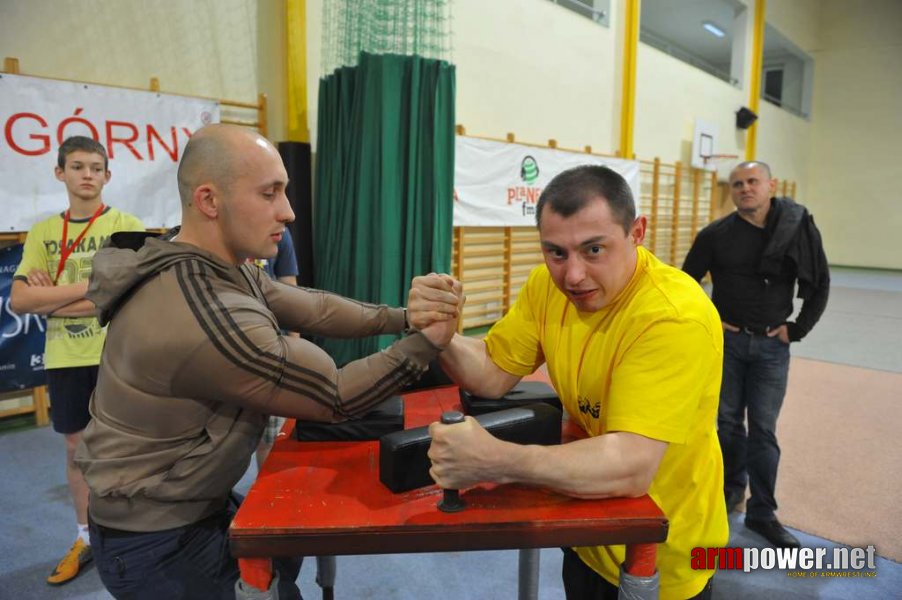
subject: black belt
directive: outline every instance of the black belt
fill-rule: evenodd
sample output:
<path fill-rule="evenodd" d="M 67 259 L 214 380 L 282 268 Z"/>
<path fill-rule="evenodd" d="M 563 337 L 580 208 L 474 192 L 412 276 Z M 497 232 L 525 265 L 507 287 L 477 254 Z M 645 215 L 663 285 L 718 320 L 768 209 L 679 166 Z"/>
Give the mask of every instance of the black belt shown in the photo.
<path fill-rule="evenodd" d="M 745 326 L 739 326 L 740 332 L 744 333 L 748 335 L 754 335 L 765 336 L 773 329 L 769 326 L 751 326 L 747 325 Z"/>

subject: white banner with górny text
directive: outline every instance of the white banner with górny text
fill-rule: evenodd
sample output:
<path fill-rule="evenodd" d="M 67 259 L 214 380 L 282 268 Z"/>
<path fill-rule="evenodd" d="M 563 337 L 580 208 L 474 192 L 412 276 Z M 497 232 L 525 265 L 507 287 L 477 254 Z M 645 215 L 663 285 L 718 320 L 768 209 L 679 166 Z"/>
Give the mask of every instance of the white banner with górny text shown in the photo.
<path fill-rule="evenodd" d="M 138 216 L 148 228 L 166 228 L 180 223 L 180 207 L 176 178 L 177 166 L 185 145 L 193 132 L 206 124 L 220 121 L 220 107 L 217 101 L 128 89 L 7 74 L 0 74 L 0 207 L 0 231 L 27 231 L 35 222 L 66 209 L 68 204 L 65 186 L 54 177 L 58 148 L 65 138 L 75 135 L 91 137 L 105 146 L 110 159 L 111 180 L 103 190 L 103 203 Z"/>

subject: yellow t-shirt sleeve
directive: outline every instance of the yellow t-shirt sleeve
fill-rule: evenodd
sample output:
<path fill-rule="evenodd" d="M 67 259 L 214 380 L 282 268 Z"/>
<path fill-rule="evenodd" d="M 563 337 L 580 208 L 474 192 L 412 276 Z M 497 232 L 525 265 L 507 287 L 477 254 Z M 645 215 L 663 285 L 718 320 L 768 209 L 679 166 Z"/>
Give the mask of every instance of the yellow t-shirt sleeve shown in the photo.
<path fill-rule="evenodd" d="M 146 228 L 140 219 L 137 217 L 127 213 L 123 213 L 124 218 L 122 227 L 119 231 L 146 231 Z"/>
<path fill-rule="evenodd" d="M 540 324 L 537 317 L 536 303 L 541 295 L 537 289 L 539 285 L 538 268 L 531 273 L 526 284 L 522 287 L 514 304 L 507 314 L 491 328 L 485 339 L 488 354 L 496 365 L 505 371 L 514 375 L 523 376 L 531 374 L 546 361 L 540 342 Z"/>
<path fill-rule="evenodd" d="M 614 368 L 607 411 L 607 431 L 627 431 L 671 443 L 684 443 L 695 424 L 704 395 L 710 392 L 712 374 L 716 374 L 719 382 L 722 366 L 710 332 L 701 324 L 695 321 L 666 320 L 654 323 L 641 333 L 622 356 L 619 364 Z"/>
<path fill-rule="evenodd" d="M 31 270 L 36 269 L 48 270 L 48 256 L 44 242 L 45 232 L 44 223 L 37 223 L 27 235 L 24 244 L 22 258 L 14 274 L 14 278 L 21 277 L 26 277 Z M 55 273 L 50 273 L 51 277 L 55 276 Z"/>

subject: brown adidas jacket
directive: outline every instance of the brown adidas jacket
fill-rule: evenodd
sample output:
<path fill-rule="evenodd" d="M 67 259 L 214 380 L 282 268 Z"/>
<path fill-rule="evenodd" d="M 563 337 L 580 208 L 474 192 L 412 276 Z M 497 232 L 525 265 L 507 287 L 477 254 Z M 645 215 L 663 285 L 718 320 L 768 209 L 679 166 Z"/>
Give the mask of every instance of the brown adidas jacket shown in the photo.
<path fill-rule="evenodd" d="M 99 307 L 101 324 L 109 324 L 96 387 L 90 406 L 91 418 L 75 457 L 90 487 L 90 517 L 100 525 L 128 531 L 157 531 L 193 523 L 223 508 L 230 490 L 244 474 L 269 414 L 335 422 L 361 413 L 417 378 L 439 352 L 421 333 L 412 333 L 383 351 L 337 368 L 325 352 L 303 339 L 281 336 L 280 328 L 315 335 L 350 338 L 402 331 L 404 324 L 403 310 L 361 303 L 325 292 L 294 287 L 274 282 L 253 265 L 237 267 L 191 245 L 154 238 L 144 234 L 116 234 L 112 246 L 97 252 L 87 297 Z"/>

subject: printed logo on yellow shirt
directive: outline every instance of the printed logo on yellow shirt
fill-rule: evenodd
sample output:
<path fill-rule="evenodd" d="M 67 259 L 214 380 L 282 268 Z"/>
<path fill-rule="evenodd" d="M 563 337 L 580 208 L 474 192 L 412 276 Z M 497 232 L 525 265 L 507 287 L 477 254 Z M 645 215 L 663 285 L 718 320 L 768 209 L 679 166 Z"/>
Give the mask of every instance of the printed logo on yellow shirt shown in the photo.
<path fill-rule="evenodd" d="M 578 395 L 577 397 L 579 410 L 583 414 L 590 414 L 593 418 L 598 419 L 600 414 L 600 400 L 595 401 L 594 405 L 590 402 L 589 398 L 584 396 Z"/>
<path fill-rule="evenodd" d="M 48 320 L 47 339 L 53 340 L 76 339 L 84 339 L 91 338 L 103 334 L 103 330 L 95 318 L 79 318 L 78 320 L 72 319 L 53 318 Z"/>
<path fill-rule="evenodd" d="M 79 339 L 87 338 L 97 334 L 100 330 L 99 326 L 95 328 L 94 324 L 65 324 L 64 328 L 69 337 Z"/>

